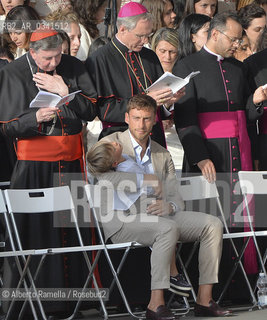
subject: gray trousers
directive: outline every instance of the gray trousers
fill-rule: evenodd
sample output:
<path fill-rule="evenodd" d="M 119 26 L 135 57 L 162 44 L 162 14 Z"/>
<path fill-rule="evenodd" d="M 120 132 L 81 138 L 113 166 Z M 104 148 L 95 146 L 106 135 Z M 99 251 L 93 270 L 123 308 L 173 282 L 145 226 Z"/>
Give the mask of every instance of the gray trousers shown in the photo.
<path fill-rule="evenodd" d="M 170 286 L 170 267 L 171 261 L 177 242 L 193 242 L 200 241 L 199 258 L 199 284 L 212 284 L 218 282 L 218 272 L 222 250 L 222 243 L 223 227 L 221 222 L 218 218 L 211 215 L 199 212 L 181 211 L 172 216 L 159 217 L 146 214 L 128 215 L 125 219 L 122 228 L 111 237 L 111 241 L 115 243 L 131 241 L 136 241 L 142 244 L 152 247 L 151 260 L 151 290 L 162 289 L 168 289 Z"/>

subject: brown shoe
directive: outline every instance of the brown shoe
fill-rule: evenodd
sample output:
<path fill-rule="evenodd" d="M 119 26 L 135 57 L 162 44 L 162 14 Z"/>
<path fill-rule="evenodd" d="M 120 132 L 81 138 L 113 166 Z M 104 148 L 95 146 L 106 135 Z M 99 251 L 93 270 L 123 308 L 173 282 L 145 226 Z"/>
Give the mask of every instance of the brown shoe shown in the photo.
<path fill-rule="evenodd" d="M 179 318 L 172 313 L 165 305 L 161 305 L 157 308 L 156 312 L 152 311 L 149 309 L 146 310 L 146 319 L 149 320 L 178 320 Z"/>
<path fill-rule="evenodd" d="M 203 306 L 196 303 L 194 309 L 194 315 L 197 317 L 222 317 L 234 315 L 232 313 L 232 311 L 221 308 L 217 303 L 212 300 L 209 303 L 209 307 Z"/>

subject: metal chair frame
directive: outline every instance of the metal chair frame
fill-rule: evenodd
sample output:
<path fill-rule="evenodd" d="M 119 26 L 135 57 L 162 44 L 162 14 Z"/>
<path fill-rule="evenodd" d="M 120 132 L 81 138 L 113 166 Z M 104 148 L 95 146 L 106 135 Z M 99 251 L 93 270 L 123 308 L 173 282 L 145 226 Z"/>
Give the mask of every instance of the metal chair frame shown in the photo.
<path fill-rule="evenodd" d="M 60 254 L 74 252 L 82 252 L 95 287 L 98 293 L 99 302 L 105 312 L 104 302 L 99 292 L 98 285 L 94 275 L 92 266 L 88 256 L 87 251 L 103 250 L 102 246 L 84 246 L 77 219 L 71 194 L 68 185 L 61 187 L 40 189 L 14 190 L 9 189 L 4 191 L 7 208 L 8 210 L 4 213 L 5 221 L 10 242 L 12 251 L 8 251 L 0 253 L 0 257 L 15 257 L 16 263 L 20 276 L 17 288 L 23 283 L 26 290 L 32 288 L 36 292 L 35 282 L 42 266 L 47 255 L 54 254 Z M 72 219 L 74 223 L 79 244 L 80 246 L 39 249 L 27 250 L 23 250 L 16 224 L 14 214 L 19 213 L 24 213 L 29 214 L 61 211 L 64 210 L 70 210 Z M 35 320 L 39 320 L 33 301 L 30 298 L 25 301 L 19 314 L 18 319 L 22 319 L 26 306 L 28 300 Z M 30 262 L 33 255 L 41 255 L 40 261 L 33 277 L 29 269 Z M 42 319 L 47 319 L 41 302 L 37 294 L 37 303 Z M 15 300 L 13 299 L 9 308 L 6 319 L 9 319 Z M 73 319 L 77 311 L 75 308 L 73 315 L 67 319 Z M 30 288 L 26 281 L 26 275 L 30 285 Z M 19 257 L 23 258 L 20 261 Z"/>
<path fill-rule="evenodd" d="M 240 253 L 238 251 L 233 240 L 235 238 L 243 238 L 245 237 L 244 233 L 230 233 L 222 207 L 219 197 L 219 194 L 215 183 L 210 183 L 202 176 L 195 176 L 191 177 L 186 177 L 178 179 L 180 183 L 180 192 L 184 201 L 202 200 L 211 199 L 216 199 L 216 205 L 218 208 L 220 213 L 220 217 L 223 223 L 225 229 L 225 233 L 223 235 L 223 239 L 228 239 L 230 242 L 235 254 L 236 258 L 235 264 L 218 300 L 217 299 L 217 303 L 220 303 L 223 297 L 238 266 L 240 267 L 250 294 L 252 301 L 252 305 L 247 308 L 250 309 L 257 305 L 257 301 L 253 290 L 249 281 L 241 260 L 242 257 L 248 242 L 249 241 L 245 242 L 243 247 Z M 190 254 L 186 263 L 187 264 L 182 267 L 184 273 L 197 247 L 196 243 Z M 193 295 L 195 302 L 197 296 Z M 178 260 L 181 261 L 180 255 Z M 190 280 L 188 276 L 187 281 Z M 239 307 L 238 310 L 242 310 Z"/>

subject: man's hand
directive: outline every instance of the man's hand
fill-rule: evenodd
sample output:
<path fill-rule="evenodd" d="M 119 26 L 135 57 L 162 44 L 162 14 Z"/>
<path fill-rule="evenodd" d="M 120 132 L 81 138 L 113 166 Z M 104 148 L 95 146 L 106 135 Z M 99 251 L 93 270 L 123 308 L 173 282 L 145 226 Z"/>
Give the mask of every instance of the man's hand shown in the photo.
<path fill-rule="evenodd" d="M 173 98 L 173 94 L 171 89 L 166 88 L 166 89 L 157 90 L 152 92 L 148 92 L 147 96 L 148 95 L 151 96 L 157 102 L 157 106 L 160 106 L 164 104 L 172 105 L 174 103 L 170 100 Z"/>
<path fill-rule="evenodd" d="M 202 173 L 202 174 L 207 181 L 211 183 L 215 181 L 216 181 L 216 171 L 213 163 L 210 159 L 206 159 L 197 163 L 198 166 Z"/>
<path fill-rule="evenodd" d="M 163 200 L 157 200 L 152 203 L 152 204 L 147 207 L 147 213 L 154 215 L 163 216 L 171 214 L 173 210 L 171 204 Z"/>
<path fill-rule="evenodd" d="M 166 130 L 170 129 L 173 125 L 174 123 L 173 119 L 169 119 L 171 120 L 163 120 L 162 122 L 164 130 Z"/>
<path fill-rule="evenodd" d="M 254 104 L 258 104 L 266 100 L 267 100 L 267 88 L 263 89 L 263 87 L 261 86 L 259 87 L 255 90 L 255 91 L 253 95 L 253 102 Z"/>
<path fill-rule="evenodd" d="M 68 88 L 64 81 L 62 77 L 56 74 L 55 70 L 53 76 L 43 73 L 37 73 L 33 75 L 33 80 L 40 89 L 44 89 L 48 91 L 48 92 L 55 93 L 61 96 L 62 97 L 68 94 L 69 92 Z"/>
<path fill-rule="evenodd" d="M 161 182 L 156 175 L 152 174 L 145 174 L 144 177 L 143 185 L 146 186 L 152 187 L 154 191 L 153 195 L 155 195 L 157 197 L 162 197 L 162 184 Z"/>
<path fill-rule="evenodd" d="M 48 122 L 52 120 L 53 120 L 54 117 L 56 117 L 56 114 L 59 109 L 60 108 L 54 107 L 50 107 L 46 108 L 40 108 L 36 113 L 36 117 L 38 125 L 39 124 L 43 122 Z"/>
<path fill-rule="evenodd" d="M 182 88 L 174 94 L 173 93 L 173 97 L 172 97 L 170 102 L 173 104 L 174 103 L 175 103 L 186 94 L 185 87 Z"/>

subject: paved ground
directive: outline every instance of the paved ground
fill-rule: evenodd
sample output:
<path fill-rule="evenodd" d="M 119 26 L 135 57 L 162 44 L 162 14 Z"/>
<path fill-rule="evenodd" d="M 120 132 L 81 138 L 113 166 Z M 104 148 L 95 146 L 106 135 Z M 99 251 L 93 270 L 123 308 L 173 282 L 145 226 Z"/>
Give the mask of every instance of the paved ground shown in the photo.
<path fill-rule="evenodd" d="M 264 310 L 244 311 L 242 311 L 236 312 L 234 316 L 228 317 L 226 318 L 233 320 L 266 320 L 267 318 L 267 311 L 266 309 Z M 212 320 L 219 319 L 216 317 L 212 317 L 208 318 L 204 317 L 194 317 L 192 310 L 190 313 L 184 316 L 181 316 L 180 319 L 189 320 L 195 320 L 193 319 L 200 320 Z M 99 316 L 98 312 L 94 310 L 90 310 L 92 311 L 86 313 L 86 320 L 99 320 L 103 319 L 103 318 Z M 134 318 L 129 317 L 114 317 L 109 319 L 112 319 L 129 320 Z"/>

